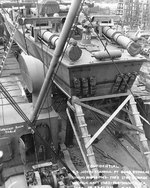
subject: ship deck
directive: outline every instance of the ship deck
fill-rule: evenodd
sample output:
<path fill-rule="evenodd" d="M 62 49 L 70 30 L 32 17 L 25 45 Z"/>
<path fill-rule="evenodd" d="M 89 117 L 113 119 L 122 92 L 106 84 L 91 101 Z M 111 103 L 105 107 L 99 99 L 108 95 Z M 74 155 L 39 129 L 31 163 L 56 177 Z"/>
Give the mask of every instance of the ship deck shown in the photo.
<path fill-rule="evenodd" d="M 121 182 L 128 182 L 123 172 L 126 170 L 126 166 L 130 166 L 131 168 L 135 170 L 135 174 L 137 177 L 141 177 L 140 182 L 145 181 L 150 186 L 150 180 L 145 174 L 145 170 L 141 154 L 138 150 L 137 143 L 133 143 L 133 142 L 130 138 L 135 136 L 131 135 L 127 138 L 122 138 L 118 141 L 110 131 L 106 130 L 98 137 L 98 143 L 95 143 L 93 147 L 95 153 L 96 159 L 100 167 L 103 177 L 103 181 L 108 182 L 108 185 L 104 184 L 105 187 L 108 186 L 112 188 L 112 184 L 116 184 L 113 182 L 118 182 L 118 176 L 120 180 L 121 178 Z M 25 106 L 28 102 L 23 89 L 22 83 L 22 79 L 18 63 L 16 59 L 12 53 L 8 56 L 5 67 L 1 77 L 0 81 L 10 94 L 16 102 L 20 105 L 24 104 Z M 81 154 L 78 147 L 75 146 L 67 149 L 70 151 L 72 161 L 75 166 L 81 171 L 86 170 Z M 134 86 L 134 91 L 138 97 L 142 99 L 145 104 L 149 106 L 150 102 L 150 96 L 148 91 L 146 91 L 145 86 L 142 84 Z M 1 97 L 0 104 L 0 116 L 3 116 L 4 109 L 8 110 L 12 108 L 6 98 L 1 94 L 0 99 Z M 94 134 L 94 133 L 99 127 L 98 122 L 90 119 L 86 122 L 91 130 L 89 131 Z M 63 121 L 63 131 L 65 132 L 66 121 L 66 117 L 62 108 L 61 113 Z M 128 187 L 132 188 L 133 186 L 127 183 L 123 185 L 124 188 Z M 0 49 L 0 57 L 2 57 L 4 51 Z M 0 125 L 3 125 L 3 120 L 1 117 Z M 14 114 L 12 114 L 12 120 Z M 73 143 L 76 143 L 75 139 Z"/>

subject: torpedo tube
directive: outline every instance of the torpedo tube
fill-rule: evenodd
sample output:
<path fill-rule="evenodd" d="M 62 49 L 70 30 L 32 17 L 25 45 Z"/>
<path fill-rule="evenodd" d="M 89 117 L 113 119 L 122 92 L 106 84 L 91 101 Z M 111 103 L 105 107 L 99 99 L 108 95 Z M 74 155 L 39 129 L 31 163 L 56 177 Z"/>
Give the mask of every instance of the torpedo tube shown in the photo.
<path fill-rule="evenodd" d="M 120 45 L 126 49 L 127 49 L 128 53 L 132 56 L 138 55 L 141 51 L 141 45 L 135 42 L 129 38 L 125 36 L 124 36 L 119 32 L 110 28 L 110 27 L 105 26 L 105 27 L 102 28 L 102 30 L 103 34 L 104 34 L 108 37 L 112 39 Z"/>
<path fill-rule="evenodd" d="M 66 50 L 66 53 L 70 60 L 73 61 L 73 62 L 78 60 L 78 58 L 79 60 L 82 54 L 82 51 L 77 44 L 77 41 L 73 40 L 75 39 L 70 39 L 69 45 L 68 46 Z M 50 31 L 45 30 L 41 30 L 41 32 L 39 32 L 39 36 L 51 46 L 55 47 L 54 48 L 56 47 L 58 42 L 59 36 L 55 34 L 50 32 Z"/>

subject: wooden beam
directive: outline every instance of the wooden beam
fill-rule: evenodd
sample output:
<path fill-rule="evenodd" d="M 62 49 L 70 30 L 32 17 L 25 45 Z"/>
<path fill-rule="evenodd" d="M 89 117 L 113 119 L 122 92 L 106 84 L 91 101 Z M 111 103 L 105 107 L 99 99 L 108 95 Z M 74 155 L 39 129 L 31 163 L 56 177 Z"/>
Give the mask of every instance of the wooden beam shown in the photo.
<path fill-rule="evenodd" d="M 145 135 L 145 133 L 139 133 L 138 135 L 140 148 L 142 155 L 143 153 L 143 157 L 145 160 L 146 164 L 146 168 L 149 172 L 150 168 L 150 150 L 147 139 Z M 133 115 L 133 119 L 137 127 L 141 129 L 142 130 L 143 130 L 143 126 L 142 122 L 140 118 L 140 115 L 137 108 L 136 103 L 133 96 L 132 98 L 131 96 L 130 103 L 130 107 Z"/>
<path fill-rule="evenodd" d="M 83 149 L 82 145 L 78 136 L 78 134 L 75 127 L 73 122 L 71 118 L 71 116 L 67 107 L 66 112 L 68 117 L 72 128 L 75 136 L 80 149 L 82 155 L 87 168 L 89 174 L 92 178 L 92 174 L 91 171 L 89 167 L 90 166 L 88 162 L 87 158 Z"/>
<path fill-rule="evenodd" d="M 86 144 L 87 143 L 90 141 L 90 136 L 88 132 L 87 125 L 85 121 L 85 120 L 82 108 L 81 106 L 75 103 L 74 104 L 74 100 L 77 98 L 75 97 L 74 96 L 72 101 L 75 109 L 75 113 L 76 121 L 78 125 L 79 129 L 80 128 L 82 136 L 84 143 L 84 148 Z M 98 166 L 96 160 L 93 150 L 92 146 L 91 146 L 87 149 L 85 148 L 87 155 L 88 160 L 90 164 L 90 168 L 94 179 L 97 179 L 99 176 Z"/>
<path fill-rule="evenodd" d="M 124 106 L 124 104 L 125 106 L 127 102 L 131 99 L 132 95 L 129 95 L 122 103 L 114 112 L 107 120 L 100 128 L 93 136 L 90 140 L 85 146 L 87 148 L 90 146 L 99 135 L 107 126 L 114 118 L 120 111 Z"/>
<path fill-rule="evenodd" d="M 110 114 L 107 113 L 95 108 L 88 105 L 80 102 L 79 100 L 75 100 L 74 103 L 76 103 L 83 107 L 84 107 L 97 113 L 106 117 L 110 117 Z M 130 129 L 143 133 L 145 131 L 143 131 L 137 127 L 129 123 L 119 119 L 120 118 L 114 117 L 114 120 L 120 123 L 121 123 L 126 126 Z"/>
<path fill-rule="evenodd" d="M 125 93 L 113 94 L 110 95 L 98 96 L 93 97 L 83 98 L 79 99 L 80 102 L 92 101 L 97 100 L 111 98 L 115 98 L 119 97 L 128 96 L 129 94 L 129 92 Z"/>

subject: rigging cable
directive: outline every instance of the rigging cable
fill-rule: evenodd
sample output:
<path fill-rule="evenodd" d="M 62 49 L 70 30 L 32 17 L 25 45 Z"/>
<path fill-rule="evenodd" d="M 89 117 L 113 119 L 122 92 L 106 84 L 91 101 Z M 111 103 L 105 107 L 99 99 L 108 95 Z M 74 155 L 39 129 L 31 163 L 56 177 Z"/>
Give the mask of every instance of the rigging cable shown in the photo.
<path fill-rule="evenodd" d="M 37 135 L 42 139 L 43 143 L 47 145 L 54 154 L 58 160 L 62 163 L 71 174 L 74 177 L 79 181 L 76 177 L 74 173 L 69 169 L 65 162 L 62 161 L 62 160 L 54 150 L 52 149 L 47 141 L 42 138 L 44 137 L 41 137 L 41 135 L 37 129 L 34 129 L 36 128 L 32 126 L 31 128 L 31 125 L 32 123 L 20 108 L 18 105 L 10 95 L 1 83 L 0 84 L 0 89 L 1 89 L 3 94 L 14 108 L 24 120 Z"/>
<path fill-rule="evenodd" d="M 66 164 L 67 163 L 64 163 L 61 159 L 56 153 L 49 145 L 49 143 L 44 140 L 41 136 L 37 129 L 33 128 L 34 131 L 36 131 L 37 135 L 41 138 L 46 145 L 49 146 L 50 150 L 54 153 L 57 158 L 66 168 L 71 174 L 73 177 L 74 177 L 80 182 L 74 174 L 68 167 Z M 62 55 L 61 60 L 62 60 L 65 52 L 67 48 L 67 45 Z M 38 118 L 40 111 L 41 113 L 41 108 L 38 114 L 36 120 Z M 57 71 L 59 67 L 60 66 L 57 66 L 57 70 L 56 71 Z M 43 105 L 43 104 L 45 100 L 44 98 L 42 105 Z M 60 65 L 61 61 L 59 61 L 59 65 Z M 51 86 L 50 84 L 50 87 L 47 89 L 49 90 Z M 56 75 L 56 73 L 55 71 L 54 76 Z M 46 98 L 48 93 L 47 91 Z M 35 122 L 36 122 L 35 120 L 34 124 L 35 126 Z M 68 37 L 70 38 L 72 36 Z M 72 34 L 68 34 L 70 35 Z M 54 80 L 54 77 L 53 78 Z M 83 185 L 82 186 L 83 188 Z"/>
<path fill-rule="evenodd" d="M 102 41 L 100 37 L 96 32 L 97 37 L 102 44 L 105 50 L 109 56 L 112 62 L 116 68 L 119 74 L 123 74 L 122 73 L 117 65 L 111 56 L 107 48 L 107 44 L 106 46 L 103 41 Z M 86 18 L 89 22 L 93 29 L 94 29 L 94 25 L 92 24 L 91 20 L 88 16 L 84 10 L 82 10 Z M 125 79 L 123 78 L 124 81 L 127 87 L 130 91 L 132 95 L 133 95 L 133 94 L 130 88 L 129 87 L 129 86 Z"/>
<path fill-rule="evenodd" d="M 65 53 L 67 48 L 69 44 L 69 40 L 70 41 L 73 30 L 71 30 L 68 35 L 68 38 L 67 45 L 66 45 L 64 50 L 56 67 L 54 71 L 52 81 L 50 85 L 49 84 L 49 88 L 47 88 L 47 91 L 44 98 L 42 103 L 41 106 L 43 106 L 45 100 L 48 94 L 50 89 L 52 86 L 52 82 L 53 82 L 58 70 L 60 65 Z M 82 10 L 83 5 L 85 1 L 86 0 L 82 0 L 82 2 L 80 6 L 80 11 L 79 9 L 78 13 L 76 17 L 76 20 L 74 21 L 76 21 L 79 15 L 81 10 Z M 41 108 L 38 113 L 36 118 L 34 119 L 38 119 L 38 117 L 41 111 Z M 75 23 L 73 27 L 74 29 L 75 27 Z"/>
<path fill-rule="evenodd" d="M 36 132 L 41 139 L 42 139 L 45 144 L 49 146 L 50 150 L 53 152 L 56 157 L 67 169 L 71 174 L 72 176 L 77 178 L 75 174 L 70 170 L 64 161 L 62 161 L 62 159 L 57 155 L 58 154 L 54 151 L 55 150 L 50 147 L 48 142 L 47 142 L 43 139 L 37 129 Z M 59 61 L 55 71 L 53 74 L 53 76 L 52 80 L 54 80 L 54 78 L 57 72 L 61 62 L 63 58 L 68 45 L 69 41 L 71 37 L 71 33 L 72 34 L 70 31 L 69 35 L 68 39 L 69 38 L 67 45 L 66 45 L 64 50 Z M 47 87 L 47 91 L 45 97 L 46 98 L 44 98 L 42 103 L 41 105 L 42 107 L 44 103 L 51 87 L 52 85 L 52 81 L 50 85 L 48 89 Z M 40 113 L 42 109 L 41 107 L 36 117 L 35 121 L 37 120 Z M 83 4 L 85 0 L 83 0 L 81 5 L 80 8 L 81 6 L 80 11 L 82 8 Z M 52 106 L 51 104 L 50 108 Z M 78 15 L 80 12 L 79 10 L 79 12 Z M 78 179 L 77 180 L 80 182 Z M 83 185 L 82 186 L 83 188 Z"/>
<path fill-rule="evenodd" d="M 29 126 L 29 119 L 27 117 L 20 108 L 19 106 L 14 100 L 4 87 L 0 81 L 0 89 L 2 92 L 2 93 L 14 108 L 23 119 L 24 121 L 25 119 L 25 121 Z M 2 9 L 4 13 L 5 18 L 7 21 L 7 18 L 5 12 L 9 13 L 3 9 Z M 3 104 L 2 105 L 3 107 Z"/>
<path fill-rule="evenodd" d="M 102 150 L 98 147 L 94 145 L 91 146 L 95 148 L 93 149 L 97 149 L 95 150 L 102 155 L 104 157 L 108 159 L 112 160 L 118 165 L 121 167 L 122 167 L 124 166 L 120 163 L 114 158 L 104 151 Z"/>
<path fill-rule="evenodd" d="M 27 45 L 25 34 L 24 26 L 22 24 L 23 39 L 24 37 L 26 51 L 29 56 L 28 46 Z M 21 13 L 20 4 L 19 0 L 17 0 L 17 2 L 19 6 L 19 13 L 17 21 L 18 21 L 19 17 Z M 19 23 L 18 22 L 18 24 L 19 24 Z"/>
<path fill-rule="evenodd" d="M 30 124 L 29 123 L 29 119 L 27 117 L 16 102 L 14 100 L 4 87 L 0 81 L 0 88 L 2 92 L 2 93 L 14 108 L 23 119 L 29 126 Z M 5 19 L 7 20 L 7 18 L 4 12 Z M 3 11 L 5 12 L 4 9 Z"/>
<path fill-rule="evenodd" d="M 107 48 L 107 45 L 105 45 L 98 34 L 96 32 L 97 37 L 102 44 L 105 50 L 109 56 L 116 69 L 121 76 L 122 74 L 122 73 L 117 65 L 111 56 Z M 83 9 L 82 10 L 86 18 L 89 22 L 91 25 L 93 29 L 94 27 L 94 26 L 91 21 L 91 20 Z M 123 76 L 122 78 L 128 89 L 132 95 L 133 97 L 134 95 L 134 94 L 129 86 L 127 82 L 124 78 Z M 146 114 L 138 100 L 136 100 L 137 103 L 139 107 L 145 116 L 146 118 Z"/>
<path fill-rule="evenodd" d="M 41 137 L 41 135 L 37 129 L 33 126 L 32 125 L 31 127 L 32 123 L 24 113 L 17 103 L 14 100 L 7 91 L 1 83 L 0 84 L 0 88 L 3 94 L 14 108 L 24 120 L 30 128 L 32 128 L 32 129 L 34 132 L 35 133 L 38 135 L 45 145 L 47 145 L 55 156 L 61 163 L 64 167 L 65 166 L 69 173 L 74 177 L 80 182 L 80 181 L 76 176 L 69 168 L 63 160 L 62 162 L 62 160 L 54 150 L 55 149 L 52 149 L 47 141 L 42 138 L 44 137 Z"/>
<path fill-rule="evenodd" d="M 124 145 L 118 140 L 116 138 L 113 134 L 111 130 L 107 127 L 106 131 L 109 135 L 113 136 L 114 140 L 126 151 L 133 160 L 137 163 L 140 168 L 144 171 L 143 166 L 142 168 L 141 164 L 139 164 L 139 162 L 135 159 L 137 158 L 134 158 Z M 94 117 L 95 118 L 96 118 L 98 122 L 99 122 L 99 121 L 101 118 L 105 121 L 106 119 L 104 116 L 103 119 L 99 114 L 93 113 L 91 110 L 91 112 Z M 109 123 L 112 124 L 112 123 L 113 122 Z"/>
<path fill-rule="evenodd" d="M 46 146 L 47 144 L 47 148 L 48 146 L 52 152 L 56 157 L 56 159 L 58 159 L 61 163 L 68 171 L 78 182 L 80 182 L 80 178 L 79 180 L 74 173 L 73 173 L 71 169 L 70 171 L 70 169 L 66 164 L 59 156 L 50 146 L 48 142 L 44 139 L 43 140 L 43 136 L 42 138 L 41 135 L 38 130 L 35 129 L 37 134 L 41 139 Z M 85 186 L 80 183 L 80 184 L 83 188 Z"/>
<path fill-rule="evenodd" d="M 44 54 L 44 47 L 43 49 L 44 46 L 42 40 L 40 40 L 41 49 L 42 53 L 42 57 L 41 57 L 43 65 L 44 77 L 45 79 L 46 73 L 46 67 L 48 66 L 46 62 L 44 62 L 44 59 L 48 59 L 47 56 L 48 58 L 48 53 L 46 53 Z M 51 128 L 50 113 L 49 108 L 51 108 L 51 105 L 48 109 L 47 107 L 47 111 L 49 118 L 48 119 L 49 125 Z M 39 11 L 40 13 L 39 8 L 40 8 L 39 5 L 38 0 L 36 4 L 37 5 L 38 17 L 39 19 L 40 17 Z M 38 164 L 38 158 L 37 151 L 35 151 L 36 155 L 36 161 Z M 42 29 L 40 22 L 39 24 L 40 34 Z M 47 104 L 49 104 L 49 100 L 47 96 L 46 98 Z M 47 46 L 46 51 L 47 52 L 48 52 L 49 46 Z M 50 137 L 52 138 L 51 131 L 48 133 L 50 133 Z M 34 144 L 35 142 L 35 137 L 34 139 Z M 36 121 L 33 123 L 36 124 Z M 46 57 L 44 56 L 46 54 Z"/>
<path fill-rule="evenodd" d="M 2 93 L 5 97 L 10 103 L 13 107 L 18 113 L 27 124 L 28 126 L 32 126 L 31 125 L 30 121 L 26 115 L 15 101 L 5 88 L 0 81 L 0 89 L 2 92 Z"/>

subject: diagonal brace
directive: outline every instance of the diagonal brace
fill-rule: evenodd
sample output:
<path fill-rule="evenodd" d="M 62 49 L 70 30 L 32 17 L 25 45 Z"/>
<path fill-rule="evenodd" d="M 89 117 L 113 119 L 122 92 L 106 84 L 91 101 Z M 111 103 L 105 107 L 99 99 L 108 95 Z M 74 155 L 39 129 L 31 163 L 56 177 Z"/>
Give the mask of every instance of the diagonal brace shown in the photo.
<path fill-rule="evenodd" d="M 96 108 L 91 106 L 87 104 L 85 104 L 81 102 L 80 103 L 80 99 L 76 99 L 75 101 L 74 99 L 74 103 L 75 103 L 83 107 L 88 109 L 101 115 L 109 118 L 111 116 L 110 114 L 100 110 L 101 109 L 96 109 Z M 114 120 L 126 126 L 128 126 L 126 127 L 135 131 L 137 131 L 143 133 L 144 133 L 144 131 L 137 127 L 136 126 L 136 125 L 130 123 L 120 119 L 116 117 L 114 117 Z M 74 110 L 72 107 L 71 109 L 74 111 Z M 122 110 L 124 110 L 123 108 Z"/>
<path fill-rule="evenodd" d="M 93 136 L 90 140 L 85 146 L 87 148 L 90 146 L 99 135 L 107 126 L 114 118 L 124 106 L 124 104 L 125 106 L 127 102 L 131 99 L 132 95 L 129 95 L 122 103 L 114 112 L 107 120 L 100 128 Z"/>

